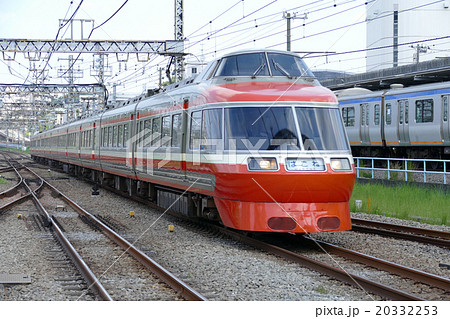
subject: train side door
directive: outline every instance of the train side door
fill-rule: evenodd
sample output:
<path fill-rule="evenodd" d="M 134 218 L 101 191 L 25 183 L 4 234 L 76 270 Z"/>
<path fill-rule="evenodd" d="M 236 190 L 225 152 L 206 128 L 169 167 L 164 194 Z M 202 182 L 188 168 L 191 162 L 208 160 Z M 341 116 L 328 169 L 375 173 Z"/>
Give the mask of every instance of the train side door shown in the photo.
<path fill-rule="evenodd" d="M 399 144 L 402 145 L 409 145 L 410 141 L 409 132 L 409 101 L 405 99 L 403 100 L 398 100 L 398 109 L 399 119 L 398 124 L 399 140 Z"/>
<path fill-rule="evenodd" d="M 373 120 L 370 121 L 369 127 L 370 141 L 371 145 L 381 145 L 382 143 L 381 121 L 381 111 L 380 102 L 376 101 L 373 105 L 373 110 L 372 112 L 373 116 Z"/>
<path fill-rule="evenodd" d="M 444 143 L 450 143 L 450 126 L 449 113 L 449 109 L 450 95 L 443 95 L 442 98 L 442 119 L 441 123 L 442 127 L 441 133 L 442 131 L 442 137 L 444 141 Z"/>
<path fill-rule="evenodd" d="M 189 105 L 189 97 L 184 97 L 183 100 L 183 111 L 180 119 L 179 116 L 176 123 L 179 125 L 181 130 L 179 138 L 180 148 L 180 166 L 181 176 L 184 181 L 187 177 L 187 169 L 186 154 L 188 149 L 187 144 L 189 139 L 188 135 L 188 131 L 189 121 L 190 117 L 188 113 Z M 181 119 L 181 123 L 177 122 Z"/>
<path fill-rule="evenodd" d="M 135 138 L 137 136 L 138 130 L 137 111 L 136 111 L 138 103 L 137 103 L 135 108 L 133 112 L 131 112 L 129 117 L 130 121 L 125 122 L 122 127 L 121 146 L 125 151 L 126 155 L 126 159 L 127 169 L 131 169 L 136 175 L 136 146 L 137 144 Z"/>
<path fill-rule="evenodd" d="M 370 145 L 369 124 L 369 112 L 370 114 L 369 107 L 369 103 L 362 103 L 361 105 L 360 103 L 361 115 L 361 140 L 363 145 Z"/>

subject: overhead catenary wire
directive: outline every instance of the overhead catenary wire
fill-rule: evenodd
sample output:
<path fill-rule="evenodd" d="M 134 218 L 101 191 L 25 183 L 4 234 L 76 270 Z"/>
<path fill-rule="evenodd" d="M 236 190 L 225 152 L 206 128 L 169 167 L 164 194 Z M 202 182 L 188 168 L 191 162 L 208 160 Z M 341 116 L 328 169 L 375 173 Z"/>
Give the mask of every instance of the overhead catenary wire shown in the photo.
<path fill-rule="evenodd" d="M 328 29 L 319 33 L 312 35 L 305 36 L 298 39 L 292 40 L 292 42 L 302 39 L 308 38 L 322 34 L 332 32 L 346 27 L 353 26 L 362 23 L 366 21 L 362 21 L 334 29 Z M 333 13 L 325 18 L 331 18 L 348 11 L 348 10 L 355 9 L 367 4 L 369 2 L 373 2 L 378 0 L 373 0 L 363 3 L 365 4 L 360 4 L 349 9 L 346 9 L 336 13 Z M 264 36 L 255 39 L 253 40 L 258 41 L 272 37 L 278 36 L 278 35 L 286 32 L 284 29 L 283 30 L 264 35 Z M 239 42 L 227 47 L 223 48 L 217 50 L 218 52 L 227 50 L 244 45 L 247 42 Z M 285 41 L 268 46 L 266 47 L 270 48 L 285 44 Z M 322 21 L 325 19 L 322 17 L 307 24 L 309 24 L 320 21 Z M 302 26 L 298 26 L 294 28 L 298 28 Z"/>
<path fill-rule="evenodd" d="M 360 21 L 350 24 L 327 30 L 303 37 L 294 39 L 291 41 L 293 42 L 305 39 L 332 32 L 350 27 L 352 27 L 359 24 L 366 23 L 365 19 L 364 21 Z M 443 1 L 444 0 L 439 0 L 417 6 L 408 8 L 401 10 L 398 11 L 399 14 L 428 6 L 438 3 Z M 390 12 L 383 15 L 379 15 L 371 20 L 376 20 L 388 17 L 393 15 L 393 12 Z"/>
<path fill-rule="evenodd" d="M 361 52 L 365 52 L 383 49 L 387 48 L 391 48 L 395 45 L 383 45 L 385 46 L 380 46 L 371 48 L 367 48 L 363 49 L 340 52 L 329 53 L 325 55 L 320 55 L 304 57 L 307 58 L 313 58 L 329 56 L 335 56 L 340 55 L 357 53 Z M 430 42 L 445 39 L 450 39 L 450 34 L 449 36 L 445 36 L 433 38 L 429 38 L 420 40 L 412 41 L 401 43 L 398 44 L 399 47 L 409 45 L 416 44 L 424 42 Z"/>
<path fill-rule="evenodd" d="M 227 9 L 214 18 L 210 20 L 210 21 L 206 23 L 202 26 L 187 36 L 188 38 L 193 36 L 193 35 L 219 18 L 228 12 L 240 3 L 244 1 L 245 0 L 238 0 L 237 2 Z"/>
<path fill-rule="evenodd" d="M 277 17 L 281 17 L 278 20 L 282 21 L 281 15 L 286 11 L 293 11 L 302 8 L 306 10 L 307 7 L 310 10 L 309 5 L 310 6 L 317 3 L 321 3 L 322 5 L 323 0 L 317 0 L 310 3 L 299 6 L 285 10 L 276 12 L 260 17 L 255 18 L 251 20 L 238 22 L 232 25 L 225 29 L 232 29 L 237 27 L 255 22 L 255 20 L 263 20 L 267 18 Z M 246 27 L 246 28 L 235 31 L 230 31 L 229 35 L 230 34 L 241 31 L 242 32 L 249 30 L 250 30 L 254 27 Z M 207 33 L 203 33 L 195 36 L 188 36 L 188 38 L 202 37 L 207 36 L 209 35 L 208 31 Z M 217 37 L 221 37 L 227 34 L 223 34 L 217 35 Z M 347 2 L 351 2 L 356 0 L 347 0 Z M 307 11 L 310 12 L 314 12 L 315 10 L 314 11 Z M 325 7 L 328 8 L 330 7 Z"/>
<path fill-rule="evenodd" d="M 365 23 L 365 19 L 364 21 L 360 21 L 335 28 L 330 29 L 326 30 L 313 34 L 299 38 L 293 40 L 292 42 L 302 40 L 308 38 L 315 37 L 329 33 L 335 31 L 342 29 L 351 27 L 360 24 Z M 217 52 L 229 50 L 235 47 L 238 47 L 246 44 L 248 41 L 236 43 L 230 46 L 225 47 L 215 48 L 214 51 L 209 51 L 204 54 L 218 53 Z M 413 10 L 441 2 L 443 1 L 441 0 L 437 1 L 428 2 L 428 3 L 413 7 L 401 10 L 399 13 L 401 13 Z M 268 35 L 262 36 L 264 37 L 255 38 L 254 41 L 257 41 L 277 35 L 285 31 L 280 31 Z M 285 44 L 284 40 L 283 42 L 277 43 L 276 44 L 267 46 L 269 48 L 277 47 L 277 46 Z M 393 14 L 389 13 L 375 18 L 373 19 L 380 19 Z M 374 1 L 368 1 L 363 4 L 365 5 Z M 327 17 L 334 16 L 331 15 Z"/>
<path fill-rule="evenodd" d="M 238 19 L 224 27 L 223 28 L 212 33 L 210 36 L 212 36 L 217 33 L 227 28 L 241 20 L 250 16 L 266 8 L 276 2 L 278 0 L 274 0 L 269 3 L 264 5 L 257 9 L 253 11 L 247 15 L 243 17 Z M 206 37 L 194 43 L 187 48 L 188 49 L 193 46 L 200 43 L 201 42 L 206 39 L 208 38 Z"/>
<path fill-rule="evenodd" d="M 234 37 L 224 41 L 218 41 L 216 48 L 208 48 L 204 51 L 202 46 L 202 55 L 214 54 L 222 51 L 229 50 L 242 44 L 254 42 L 257 46 L 263 40 L 269 39 L 269 45 L 264 47 L 276 47 L 285 43 L 284 41 L 280 43 L 272 44 L 270 42 L 275 43 L 276 37 L 286 30 L 279 31 L 276 35 L 262 34 L 267 30 L 263 30 L 262 26 L 267 26 L 268 30 L 273 26 L 274 31 L 281 27 L 282 18 L 274 18 L 277 14 L 279 17 L 279 12 L 264 14 L 267 11 L 260 11 L 251 16 L 246 15 L 231 24 L 208 33 L 209 37 L 214 36 L 218 38 Z M 140 72 L 147 73 L 154 71 L 153 63 L 157 63 L 159 59 L 153 57 L 143 65 L 137 67 L 129 68 L 133 61 L 128 62 L 128 71 L 122 74 L 117 74 L 112 77 L 115 81 L 126 83 L 131 83 L 135 81 L 143 82 L 145 77 L 149 75 L 140 74 Z M 298 10 L 300 7 L 311 12 L 328 9 L 336 4 L 338 8 L 356 1 L 323 1 L 317 0 L 287 10 Z M 208 19 L 202 26 L 191 33 L 192 36 L 199 37 L 198 33 L 209 25 L 211 21 L 217 21 L 236 9 L 242 1 L 235 1 L 223 11 L 212 19 Z M 293 40 L 294 43 L 305 39 L 322 36 L 317 34 L 307 34 L 306 37 L 299 37 Z M 186 47 L 196 53 L 194 49 L 198 49 L 199 45 L 192 42 Z M 114 15 L 112 16 L 99 25 L 94 28 L 92 32 L 103 25 L 111 19 Z M 307 20 L 306 27 L 319 21 L 311 21 Z M 272 21 L 260 21 L 264 18 L 269 19 L 266 17 L 272 17 Z M 331 32 L 336 31 L 336 28 L 331 28 L 325 32 Z M 335 12 L 331 16 L 337 17 L 341 13 Z M 113 62 L 115 68 L 120 62 Z M 199 43 L 204 44 L 208 40 L 205 40 Z M 302 24 L 293 28 L 301 28 Z M 429 2 L 434 4 L 442 1 Z M 254 26 L 258 22 L 258 29 Z M 341 56 L 346 56 L 344 51 Z M 119 8 L 114 14 L 121 10 Z M 250 24 L 254 25 L 244 28 Z M 365 2 L 371 3 L 374 0 Z M 254 32 L 247 31 L 254 29 Z M 83 62 L 83 66 L 88 65 Z M 213 43 L 209 42 L 207 46 Z M 137 65 L 142 62 L 136 62 Z M 72 67 L 76 64 L 73 62 Z M 240 36 L 239 32 L 243 33 Z"/>
<path fill-rule="evenodd" d="M 42 76 L 45 71 L 45 70 L 49 63 L 51 57 L 54 51 L 54 48 L 58 40 L 59 34 L 61 30 L 62 29 L 71 21 L 72 21 L 75 16 L 80 8 L 84 0 L 81 0 L 77 7 L 74 11 L 70 18 L 63 24 L 60 26 L 59 27 L 56 35 L 55 40 L 52 44 L 51 50 L 48 57 L 47 61 L 42 70 L 38 77 L 37 75 L 36 82 L 38 79 L 38 78 Z M 73 3 L 73 1 L 71 1 L 70 5 L 74 4 Z M 28 80 L 28 75 L 27 78 Z"/>
<path fill-rule="evenodd" d="M 112 19 L 125 5 L 128 1 L 129 0 L 125 0 L 125 1 L 112 15 L 99 25 L 93 28 L 92 29 L 88 37 L 86 38 L 89 40 L 95 30 L 101 27 Z M 63 76 L 71 69 L 72 69 L 75 64 L 79 58 L 81 54 L 81 51 L 73 62 L 69 67 L 67 71 L 66 71 L 61 75 Z"/>

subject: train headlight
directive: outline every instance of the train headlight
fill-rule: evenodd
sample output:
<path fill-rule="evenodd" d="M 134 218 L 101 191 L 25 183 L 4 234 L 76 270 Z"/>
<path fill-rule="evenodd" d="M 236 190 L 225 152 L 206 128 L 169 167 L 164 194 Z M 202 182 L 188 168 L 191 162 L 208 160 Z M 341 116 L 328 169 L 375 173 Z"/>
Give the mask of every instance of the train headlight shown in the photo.
<path fill-rule="evenodd" d="M 331 168 L 335 171 L 351 170 L 351 168 L 350 161 L 347 159 L 349 158 L 332 158 L 331 161 Z"/>
<path fill-rule="evenodd" d="M 278 167 L 276 158 L 248 158 L 248 169 L 251 170 L 278 170 Z"/>

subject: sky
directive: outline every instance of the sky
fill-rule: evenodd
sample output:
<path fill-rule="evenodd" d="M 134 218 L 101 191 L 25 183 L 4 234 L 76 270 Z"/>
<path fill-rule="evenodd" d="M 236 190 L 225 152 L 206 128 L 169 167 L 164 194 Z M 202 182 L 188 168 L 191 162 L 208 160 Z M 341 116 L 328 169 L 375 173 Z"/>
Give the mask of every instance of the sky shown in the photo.
<path fill-rule="evenodd" d="M 184 31 L 186 51 L 191 54 L 188 60 L 207 62 L 228 52 L 251 48 L 266 48 L 286 50 L 286 21 L 283 17 L 284 11 L 297 15 L 297 19 L 291 19 L 292 51 L 309 52 L 342 52 L 365 49 L 366 43 L 366 30 L 365 26 L 366 10 L 374 1 L 350 0 L 226 0 L 219 1 L 204 0 L 184 0 Z M 174 40 L 174 0 L 129 0 L 113 18 L 92 33 L 90 40 Z M 55 39 L 60 19 L 69 18 L 82 0 L 0 0 L 0 39 Z M 150 88 L 156 87 L 159 79 L 159 69 L 167 66 L 168 57 L 154 55 L 146 62 L 138 62 L 134 55 L 126 63 L 118 61 L 113 54 L 108 59 L 108 76 L 105 81 L 109 89 L 116 84 L 118 97 L 129 97 L 137 95 Z M 48 64 L 44 61 L 30 62 L 21 54 L 17 54 L 14 61 L 5 61 L 0 55 L 0 83 L 30 83 L 29 68 L 46 68 L 47 83 L 68 83 L 64 78 L 58 78 L 58 70 L 68 67 L 68 55 L 53 54 Z M 365 71 L 365 58 L 364 53 L 315 58 L 318 53 L 300 53 L 313 71 L 317 69 L 331 69 L 357 73 Z M 122 6 L 125 0 L 84 0 L 73 19 L 94 19 L 94 26 L 100 25 Z M 76 79 L 75 83 L 94 83 L 98 80 L 94 75 L 92 54 L 82 54 L 74 67 L 83 78 Z M 81 29 L 79 22 L 74 22 L 74 39 L 81 39 Z M 70 38 L 70 31 L 66 28 L 61 30 L 58 39 Z M 92 25 L 87 24 L 84 31 L 84 38 L 91 30 Z"/>

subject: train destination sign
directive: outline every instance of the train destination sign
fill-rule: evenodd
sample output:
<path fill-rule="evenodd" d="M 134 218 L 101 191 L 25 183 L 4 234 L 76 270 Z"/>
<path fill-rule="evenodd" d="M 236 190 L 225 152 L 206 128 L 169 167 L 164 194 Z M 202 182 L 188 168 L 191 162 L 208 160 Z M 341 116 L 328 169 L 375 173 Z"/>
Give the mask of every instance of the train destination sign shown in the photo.
<path fill-rule="evenodd" d="M 287 158 L 286 161 L 286 169 L 290 171 L 324 171 L 326 170 L 324 162 L 324 160 L 320 158 Z"/>

